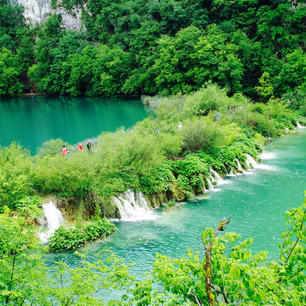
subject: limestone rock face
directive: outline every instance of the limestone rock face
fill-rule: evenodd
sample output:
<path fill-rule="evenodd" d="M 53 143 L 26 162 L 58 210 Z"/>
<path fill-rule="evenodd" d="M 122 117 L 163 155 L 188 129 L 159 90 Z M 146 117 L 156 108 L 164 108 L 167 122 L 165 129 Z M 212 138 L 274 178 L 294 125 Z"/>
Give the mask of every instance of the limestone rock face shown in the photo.
<path fill-rule="evenodd" d="M 77 10 L 74 10 L 73 13 L 74 16 L 70 15 L 62 9 L 55 9 L 55 10 L 51 8 L 51 0 L 11 0 L 11 3 L 16 3 L 24 7 L 24 14 L 25 18 L 30 20 L 34 25 L 36 22 L 40 23 L 44 21 L 46 17 L 46 14 L 55 13 L 61 13 L 65 27 L 71 29 L 80 29 L 81 25 L 81 12 Z"/>

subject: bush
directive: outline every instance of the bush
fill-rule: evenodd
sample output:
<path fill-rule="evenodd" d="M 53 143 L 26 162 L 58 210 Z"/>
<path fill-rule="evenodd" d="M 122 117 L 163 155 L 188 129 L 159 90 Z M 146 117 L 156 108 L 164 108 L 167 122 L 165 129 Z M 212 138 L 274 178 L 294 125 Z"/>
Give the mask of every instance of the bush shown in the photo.
<path fill-rule="evenodd" d="M 296 110 L 300 110 L 301 114 L 304 116 L 306 116 L 306 84 L 304 84 L 304 87 L 295 88 L 294 90 L 290 91 L 283 95 L 282 100 L 285 104 L 287 104 L 290 109 Z"/>
<path fill-rule="evenodd" d="M 61 139 L 51 139 L 51 140 L 44 142 L 39 149 L 38 152 L 37 156 L 41 158 L 45 157 L 46 156 L 54 156 L 60 154 L 61 154 L 63 146 L 65 145 L 67 148 L 69 144 Z"/>
<path fill-rule="evenodd" d="M 221 140 L 221 133 L 219 128 L 213 121 L 208 118 L 194 118 L 190 120 L 183 122 L 183 127 L 181 131 L 183 138 L 183 151 L 189 150 L 193 152 L 200 150 L 206 151 L 205 150 L 210 147 L 213 147 L 219 144 Z"/>
<path fill-rule="evenodd" d="M 62 226 L 56 230 L 56 231 L 50 239 L 49 244 L 49 250 L 52 252 L 59 252 L 63 251 L 74 250 L 82 246 L 87 242 L 95 240 L 100 238 L 104 238 L 108 236 L 114 232 L 116 228 L 114 224 L 109 221 L 102 219 L 94 223 L 90 223 L 86 225 L 80 225 L 74 228 L 66 228 Z"/>
<path fill-rule="evenodd" d="M 16 203 L 25 197 L 29 196 L 33 194 L 33 185 L 32 174 L 33 166 L 29 152 L 25 150 L 15 143 L 13 143 L 8 147 L 0 148 L 0 164 L 1 168 L 0 177 L 0 214 L 3 210 L 4 206 L 8 206 L 11 210 L 16 208 Z"/>

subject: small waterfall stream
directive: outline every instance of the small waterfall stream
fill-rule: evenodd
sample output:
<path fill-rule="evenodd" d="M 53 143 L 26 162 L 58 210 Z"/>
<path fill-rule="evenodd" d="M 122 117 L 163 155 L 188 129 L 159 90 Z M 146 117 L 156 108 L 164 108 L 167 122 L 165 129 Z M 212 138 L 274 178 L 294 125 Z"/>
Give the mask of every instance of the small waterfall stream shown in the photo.
<path fill-rule="evenodd" d="M 238 173 L 243 173 L 243 169 L 238 159 L 236 159 L 237 166 L 238 170 Z"/>
<path fill-rule="evenodd" d="M 61 212 L 56 206 L 53 201 L 49 201 L 48 203 L 42 205 L 45 217 L 47 221 L 47 231 L 43 232 L 42 232 L 38 235 L 43 243 L 47 243 L 49 239 L 59 226 L 63 223 L 64 219 Z"/>
<path fill-rule="evenodd" d="M 247 160 L 246 158 L 246 163 L 249 169 L 250 168 L 255 168 L 259 165 L 258 164 L 253 157 L 252 157 L 248 154 L 246 154 Z"/>
<path fill-rule="evenodd" d="M 126 193 L 119 195 L 121 196 L 114 197 L 114 202 L 118 208 L 121 217 L 120 220 L 125 221 L 134 221 L 149 220 L 153 220 L 157 218 L 157 213 L 156 215 L 149 206 L 146 199 L 141 192 L 135 192 L 129 189 Z M 214 191 L 219 191 L 220 189 L 216 188 L 216 186 L 229 183 L 229 181 L 222 178 L 215 170 L 211 169 L 209 177 L 206 178 L 208 185 L 208 189 Z M 252 156 L 246 153 L 246 163 L 247 169 L 259 168 L 260 169 L 270 169 L 270 167 L 266 165 L 258 164 Z M 234 159 L 237 164 L 238 171 L 234 175 L 232 167 L 228 176 L 233 176 L 238 175 L 243 173 L 248 174 L 242 167 L 238 159 Z M 203 190 L 205 190 L 205 186 L 204 184 Z"/>
<path fill-rule="evenodd" d="M 119 220 L 126 221 L 134 221 L 149 220 L 153 220 L 157 218 L 157 215 L 150 209 L 148 204 L 146 200 L 141 192 L 135 192 L 129 189 L 127 192 L 119 196 L 114 198 L 114 201 L 117 206 L 120 213 L 121 219 Z"/>

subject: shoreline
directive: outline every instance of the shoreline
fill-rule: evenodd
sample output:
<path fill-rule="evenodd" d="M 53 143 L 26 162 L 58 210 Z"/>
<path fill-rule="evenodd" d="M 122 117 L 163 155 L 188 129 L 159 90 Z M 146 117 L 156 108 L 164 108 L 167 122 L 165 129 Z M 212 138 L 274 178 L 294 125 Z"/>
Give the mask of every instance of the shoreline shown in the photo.
<path fill-rule="evenodd" d="M 59 153 L 59 142 L 50 142 L 46 144 L 44 152 L 39 156 L 31 157 L 24 152 L 22 147 L 12 146 L 3 149 L 11 158 L 20 159 L 22 163 L 15 163 L 26 188 L 20 196 L 31 196 L 33 192 L 43 195 L 54 195 L 61 203 L 61 209 L 72 220 L 89 220 L 103 218 L 111 219 L 120 217 L 127 219 L 146 213 L 146 207 L 160 207 L 170 202 L 182 201 L 204 193 L 218 183 L 220 179 L 230 174 L 241 172 L 250 167 L 250 158 L 257 161 L 264 145 L 268 139 L 290 133 L 297 125 L 298 116 L 283 104 L 271 102 L 267 104 L 253 103 L 243 97 L 228 97 L 225 91 L 214 85 L 210 85 L 191 95 L 160 99 L 155 115 L 142 120 L 127 130 L 120 129 L 113 133 L 103 133 L 97 138 L 97 142 L 90 152 L 72 152 L 68 158 Z M 7 163 L 7 171 L 11 171 L 11 164 Z"/>

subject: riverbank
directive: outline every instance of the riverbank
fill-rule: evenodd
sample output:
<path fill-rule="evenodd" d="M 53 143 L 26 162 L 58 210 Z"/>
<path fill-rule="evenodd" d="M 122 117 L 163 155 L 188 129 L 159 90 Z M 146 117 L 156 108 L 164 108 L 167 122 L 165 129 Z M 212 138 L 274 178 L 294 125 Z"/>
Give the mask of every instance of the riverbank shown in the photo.
<path fill-rule="evenodd" d="M 272 260 L 277 260 L 279 255 L 278 245 L 282 242 L 281 233 L 285 231 L 286 227 L 284 216 L 285 212 L 300 205 L 304 198 L 306 165 L 306 130 L 302 129 L 293 135 L 284 136 L 273 141 L 265 147 L 263 159 L 258 169 L 249 170 L 244 174 L 225 178 L 223 183 L 205 194 L 180 203 L 168 210 L 155 210 L 155 220 L 132 222 L 120 222 L 116 224 L 117 231 L 105 241 L 97 241 L 87 246 L 86 250 L 91 261 L 95 261 L 98 253 L 109 248 L 119 257 L 124 259 L 125 263 L 136 263 L 131 269 L 131 273 L 136 275 L 138 279 L 143 279 L 142 274 L 152 269 L 152 265 L 156 259 L 156 252 L 177 259 L 186 254 L 190 248 L 203 254 L 203 247 L 200 242 L 202 231 L 206 228 L 214 227 L 213 222 L 217 224 L 223 218 L 231 216 L 231 222 L 226 231 L 238 233 L 242 236 L 242 240 L 252 237 L 253 241 L 251 249 L 254 254 L 264 250 L 269 252 L 267 257 Z M 64 253 L 68 265 L 75 266 L 77 260 L 72 254 Z M 58 260 L 57 255 L 50 255 L 47 261 Z M 113 293 L 108 293 L 107 297 L 113 299 Z"/>
<path fill-rule="evenodd" d="M 14 198 L 14 204 L 10 204 L 11 209 L 16 209 L 23 198 L 32 196 L 34 191 L 43 194 L 55 194 L 61 201 L 61 210 L 71 218 L 88 220 L 94 217 L 120 218 L 120 203 L 134 209 L 144 201 L 136 202 L 143 197 L 152 208 L 161 206 L 170 201 L 181 201 L 203 193 L 215 183 L 217 175 L 221 177 L 249 168 L 247 156 L 257 159 L 267 139 L 286 134 L 293 130 L 297 124 L 297 114 L 289 110 L 279 101 L 265 104 L 253 103 L 243 96 L 228 97 L 225 91 L 213 85 L 209 86 L 191 95 L 164 99 L 158 105 L 155 116 L 143 120 L 129 130 L 121 129 L 114 133 L 104 133 L 99 136 L 91 152 L 71 153 L 69 157 L 63 157 L 54 141 L 45 144 L 43 149 L 36 157 L 32 157 L 16 144 L 1 150 L 9 158 L 9 162 L 3 164 L 8 174 L 12 163 L 17 176 L 8 175 L 8 182 L 2 207 L 9 204 L 9 198 Z M 131 202 L 126 194 L 129 189 L 142 194 Z M 14 180 L 20 180 L 18 192 L 16 194 Z"/>

